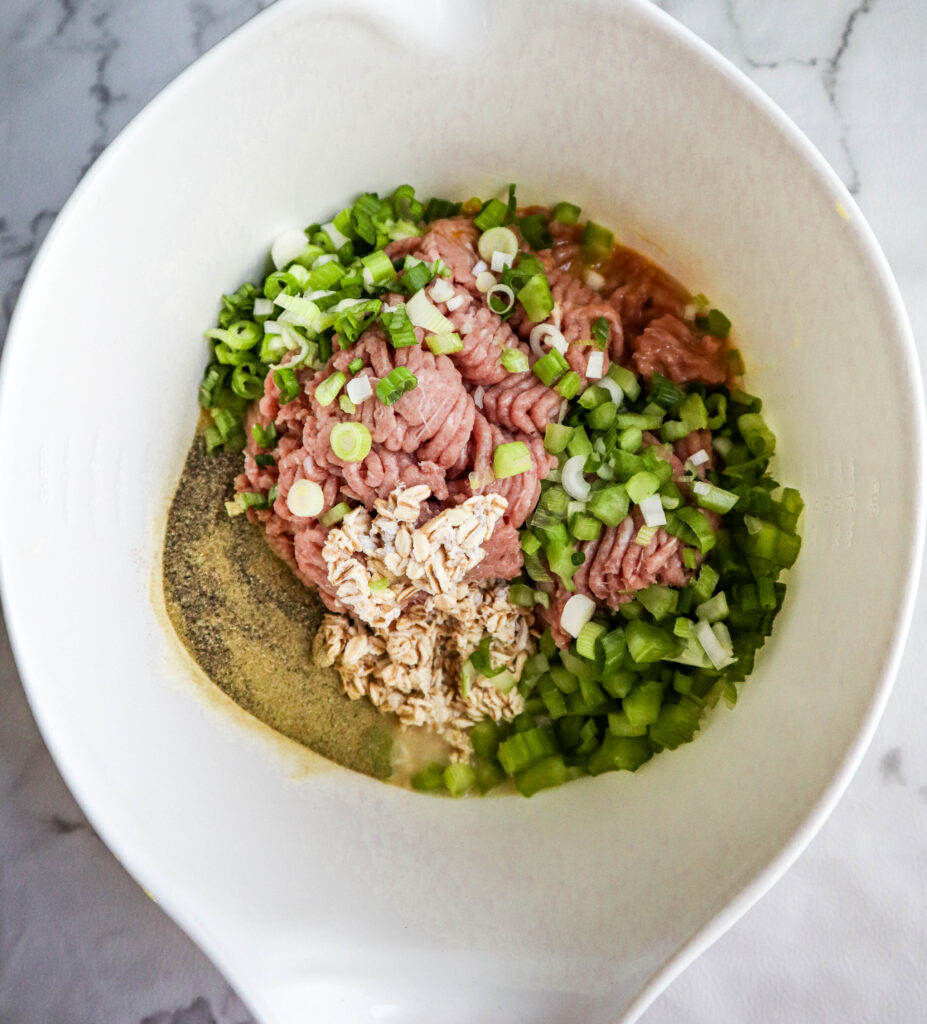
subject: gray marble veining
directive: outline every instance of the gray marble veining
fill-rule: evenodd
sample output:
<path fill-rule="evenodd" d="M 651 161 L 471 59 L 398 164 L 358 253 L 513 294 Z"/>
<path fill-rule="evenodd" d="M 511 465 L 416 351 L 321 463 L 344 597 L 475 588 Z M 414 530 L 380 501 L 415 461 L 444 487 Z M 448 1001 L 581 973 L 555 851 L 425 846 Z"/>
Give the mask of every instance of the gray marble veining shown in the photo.
<path fill-rule="evenodd" d="M 832 1021 L 913 1023 L 927 1020 L 927 734 L 924 728 L 923 665 L 927 663 L 927 608 L 923 594 L 894 696 L 868 755 L 836 813 L 784 881 L 664 993 L 644 1018 L 647 1024 Z M 251 1015 L 207 960 L 126 874 L 90 828 L 60 778 L 38 734 L 15 670 L 4 631 L 0 631 L 0 1021 L 9 1024 L 251 1024 Z M 837 170 L 864 208 L 901 283 L 917 334 L 927 339 L 927 271 L 922 254 L 927 224 L 922 182 L 927 178 L 926 64 L 927 4 L 910 0 L 660 0 L 660 6 L 726 55 L 789 113 Z M 0 338 L 4 332 L 26 271 L 65 200 L 105 146 L 151 97 L 205 50 L 268 4 L 268 0 L 2 0 L 0 12 Z"/>

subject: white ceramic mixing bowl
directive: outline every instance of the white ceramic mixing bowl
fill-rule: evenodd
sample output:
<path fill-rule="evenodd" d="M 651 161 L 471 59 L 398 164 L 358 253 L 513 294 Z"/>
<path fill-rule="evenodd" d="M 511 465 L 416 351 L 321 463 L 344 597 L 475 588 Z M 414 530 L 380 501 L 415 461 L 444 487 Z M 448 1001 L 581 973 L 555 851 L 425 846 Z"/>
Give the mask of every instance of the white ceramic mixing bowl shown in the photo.
<path fill-rule="evenodd" d="M 649 4 L 622 2 L 333 3 L 283 0 L 204 58 L 158 98 L 99 160 L 56 223 L 24 288 L 3 358 L 0 446 L 2 588 L 13 644 L 36 717 L 61 770 L 96 828 L 129 869 L 210 954 L 266 1024 L 597 1022 L 633 1019 L 665 982 L 764 891 L 820 825 L 858 760 L 886 697 L 907 627 L 923 529 L 923 419 L 908 323 L 884 260 L 850 196 L 797 130 L 731 67 Z M 155 585 L 165 512 L 197 419 L 196 388 L 217 296 L 254 271 L 278 229 L 329 215 L 361 190 L 387 190 L 408 180 L 424 195 L 483 195 L 516 180 L 522 201 L 571 199 L 731 315 L 750 375 L 779 439 L 778 475 L 805 495 L 804 546 L 776 632 L 734 712 L 718 712 L 696 742 L 640 770 L 583 780 L 536 797 L 457 801 L 425 798 L 340 769 L 277 738 L 195 682 L 190 663 L 165 629 Z"/>

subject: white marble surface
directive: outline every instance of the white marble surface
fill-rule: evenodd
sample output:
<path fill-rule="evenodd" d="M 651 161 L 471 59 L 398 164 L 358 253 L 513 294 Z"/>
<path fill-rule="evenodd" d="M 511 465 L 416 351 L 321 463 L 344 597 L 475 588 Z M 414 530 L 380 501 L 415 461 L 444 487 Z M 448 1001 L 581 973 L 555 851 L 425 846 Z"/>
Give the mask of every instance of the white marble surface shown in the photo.
<path fill-rule="evenodd" d="M 679 978 L 645 1015 L 646 1024 L 828 1023 L 927 1022 L 927 731 L 924 727 L 924 666 L 927 661 L 927 594 L 923 588 L 897 687 L 869 752 L 839 807 L 798 863 L 764 900 Z M 4 636 L 0 638 L 0 1021 L 9 1024 L 248 1024 L 250 1016 L 223 978 L 121 869 L 83 819 L 42 744 L 24 698 Z M 662 0 L 661 6 L 730 58 L 772 96 L 813 140 L 855 194 L 894 267 L 927 363 L 927 189 L 927 61 L 927 2 L 908 0 Z M 266 4 L 269 0 L 1 0 L 0 16 L 0 334 L 4 329 L 25 272 L 51 222 L 84 171 L 136 110 L 198 55 Z M 14 500 L 15 491 L 4 485 L 3 500 Z"/>

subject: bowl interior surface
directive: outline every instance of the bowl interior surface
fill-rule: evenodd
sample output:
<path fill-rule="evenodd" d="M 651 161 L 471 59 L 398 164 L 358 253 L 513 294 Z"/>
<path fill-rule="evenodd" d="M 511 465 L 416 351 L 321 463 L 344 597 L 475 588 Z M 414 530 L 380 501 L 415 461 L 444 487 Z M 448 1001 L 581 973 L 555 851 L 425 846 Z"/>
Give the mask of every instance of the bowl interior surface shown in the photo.
<path fill-rule="evenodd" d="M 217 960 L 264 1020 L 471 1022 L 614 1019 L 740 895 L 744 907 L 797 848 L 860 752 L 885 694 L 907 620 L 920 536 L 919 408 L 912 388 L 909 332 L 890 278 L 853 202 L 793 128 L 726 66 L 648 5 L 634 4 L 330 4 L 283 1 L 217 49 L 164 93 L 101 158 L 55 227 L 24 290 L 3 361 L 0 466 L 21 500 L 6 499 L 0 529 L 6 615 L 31 701 L 51 750 L 93 822 L 135 875 Z M 159 600 L 159 551 L 166 510 L 197 420 L 196 387 L 206 356 L 200 332 L 213 322 L 218 296 L 257 271 L 277 231 L 328 217 L 361 190 L 387 191 L 406 180 L 423 195 L 484 195 L 517 181 L 521 202 L 570 199 L 727 312 L 780 448 L 775 473 L 805 496 L 804 543 L 783 612 L 735 711 L 715 713 L 695 743 L 653 761 L 640 772 L 587 779 L 535 797 L 458 801 L 422 798 L 335 767 L 277 738 L 195 682 L 191 664 L 166 628 Z"/>

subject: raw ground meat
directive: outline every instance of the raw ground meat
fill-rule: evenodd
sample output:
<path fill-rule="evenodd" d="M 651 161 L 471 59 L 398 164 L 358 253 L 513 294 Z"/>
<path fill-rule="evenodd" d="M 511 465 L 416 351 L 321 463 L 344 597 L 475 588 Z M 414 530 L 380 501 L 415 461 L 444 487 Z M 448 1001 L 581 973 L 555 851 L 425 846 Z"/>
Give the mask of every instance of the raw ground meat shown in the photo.
<path fill-rule="evenodd" d="M 244 472 L 236 480 L 237 490 L 268 492 L 275 483 L 279 491 L 271 509 L 247 511 L 250 519 L 262 523 L 269 543 L 307 585 L 316 587 L 330 610 L 344 611 L 329 583 L 322 551 L 328 532 L 316 519 L 294 517 L 285 500 L 295 480 L 310 479 L 322 486 L 325 512 L 341 501 L 371 507 L 398 487 L 425 484 L 431 492 L 426 518 L 478 494 L 500 494 L 508 505 L 485 547 L 485 556 L 472 572 L 471 579 L 509 579 L 521 573 L 523 561 L 518 532 L 539 499 L 542 481 L 558 463 L 543 446 L 544 429 L 562 415 L 564 400 L 530 371 L 510 373 L 498 361 L 504 348 L 516 348 L 535 361 L 527 340 L 534 325 L 519 307 L 507 322 L 487 308 L 473 276 L 479 233 L 469 218 L 457 217 L 433 222 L 424 236 L 392 242 L 386 252 L 394 259 L 408 255 L 431 262 L 439 258 L 449 267 L 457 308 L 436 303 L 465 343 L 457 354 L 434 356 L 424 344 L 424 330 L 415 328 L 418 345 L 394 349 L 378 326 L 368 329 L 348 351 L 337 350 L 323 370 L 297 370 L 300 392 L 294 400 L 281 406 L 272 373 L 266 378 L 264 395 L 249 413 Z M 634 252 L 622 249 L 587 282 L 577 276 L 582 269 L 578 228 L 552 224 L 553 247 L 538 254 L 545 266 L 555 304 L 551 319 L 568 341 L 566 359 L 584 382 L 593 322 L 603 316 L 611 326 L 611 341 L 604 360 L 621 362 L 648 380 L 657 371 L 677 383 L 722 383 L 726 376 L 724 343 L 697 331 L 685 318 L 686 294 L 676 282 Z M 613 609 L 650 583 L 683 584 L 690 574 L 682 562 L 680 542 L 660 529 L 645 548 L 633 543 L 642 519 L 635 508 L 625 521 L 580 546 L 587 558 L 573 577 L 577 589 Z M 417 387 L 390 406 L 370 398 L 348 416 L 335 401 L 323 408 L 314 397 L 317 384 L 358 357 L 364 364 L 355 376 L 367 376 L 373 388 L 397 366 L 406 366 L 418 379 Z M 333 426 L 343 421 L 359 421 L 370 429 L 373 444 L 367 457 L 350 464 L 334 454 L 329 441 Z M 531 471 L 496 481 L 492 471 L 494 449 L 511 441 L 523 441 L 531 452 Z M 276 424 L 275 466 L 258 467 L 250 426 Z M 710 434 L 700 431 L 675 444 L 674 474 L 686 494 L 681 463 L 701 447 L 711 455 Z M 560 644 L 569 642 L 558 623 L 568 593 L 559 583 L 548 585 L 552 605 L 544 615 Z M 403 300 L 399 295 L 383 297 L 389 305 Z"/>

